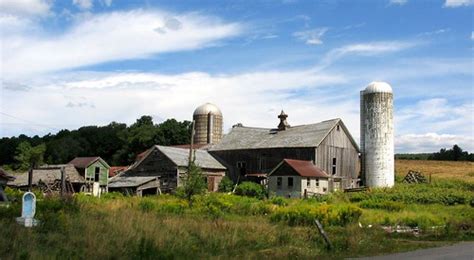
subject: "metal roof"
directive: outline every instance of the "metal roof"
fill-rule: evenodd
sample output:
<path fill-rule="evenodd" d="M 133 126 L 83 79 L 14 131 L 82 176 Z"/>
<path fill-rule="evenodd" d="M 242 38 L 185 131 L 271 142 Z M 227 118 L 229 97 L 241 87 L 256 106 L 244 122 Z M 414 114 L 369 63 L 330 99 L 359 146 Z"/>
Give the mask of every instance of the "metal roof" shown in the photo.
<path fill-rule="evenodd" d="M 4 169 L 0 167 L 0 179 L 7 180 L 5 181 L 10 181 L 15 179 L 15 177 L 7 173 Z"/>
<path fill-rule="evenodd" d="M 364 94 L 375 93 L 392 93 L 392 89 L 391 87 L 388 83 L 384 82 L 376 82 L 374 81 L 369 84 L 364 91 Z"/>
<path fill-rule="evenodd" d="M 294 169 L 296 173 L 303 177 L 310 177 L 329 178 L 330 176 L 323 170 L 317 167 L 310 161 L 298 160 L 288 159 L 284 159 L 281 163 L 276 166 L 269 175 L 270 176 L 271 175 L 276 171 L 285 163 L 293 169 Z"/>
<path fill-rule="evenodd" d="M 157 177 L 142 177 L 134 176 L 130 177 L 122 176 L 116 176 L 109 181 L 108 187 L 111 188 L 118 188 L 135 187 L 140 186 L 144 184 L 157 179 Z"/>
<path fill-rule="evenodd" d="M 222 113 L 219 108 L 215 105 L 211 103 L 206 103 L 196 108 L 193 114 L 193 116 L 202 115 L 206 115 L 210 113 L 215 115 L 219 115 L 222 116 Z"/>
<path fill-rule="evenodd" d="M 228 134 L 224 136 L 221 142 L 213 146 L 209 149 L 210 151 L 229 150 L 255 149 L 272 148 L 291 148 L 314 147 L 318 146 L 335 126 L 340 122 L 342 126 L 343 124 L 341 119 L 333 119 L 314 124 L 296 126 L 287 128 L 286 130 L 278 131 L 278 129 L 255 128 L 239 126 L 235 126 Z M 356 147 L 358 146 L 347 131 L 348 134 Z M 343 128 L 347 130 L 344 125 Z"/>
<path fill-rule="evenodd" d="M 61 180 L 61 167 L 64 167 L 65 169 L 66 180 L 68 180 L 73 183 L 82 183 L 86 180 L 81 176 L 73 164 L 64 164 L 62 165 L 45 165 L 33 170 L 33 177 L 32 184 L 37 185 L 40 180 L 48 184 L 52 183 L 56 180 Z M 21 187 L 22 186 L 28 186 L 28 171 L 16 177 L 14 181 L 8 183 L 8 185 Z"/>
<path fill-rule="evenodd" d="M 155 148 L 159 150 L 172 161 L 178 166 L 187 167 L 189 162 L 189 149 L 178 148 L 174 147 L 162 146 L 156 145 Z M 196 149 L 194 152 L 194 156 L 196 165 L 202 168 L 213 169 L 220 169 L 225 170 L 226 168 L 213 157 L 205 150 L 200 150 Z"/>
<path fill-rule="evenodd" d="M 93 163 L 98 160 L 100 160 L 106 167 L 110 168 L 110 166 L 101 158 L 97 156 L 93 157 L 77 157 L 70 161 L 68 164 L 72 164 L 73 165 L 77 168 L 84 169 L 86 168 Z"/>

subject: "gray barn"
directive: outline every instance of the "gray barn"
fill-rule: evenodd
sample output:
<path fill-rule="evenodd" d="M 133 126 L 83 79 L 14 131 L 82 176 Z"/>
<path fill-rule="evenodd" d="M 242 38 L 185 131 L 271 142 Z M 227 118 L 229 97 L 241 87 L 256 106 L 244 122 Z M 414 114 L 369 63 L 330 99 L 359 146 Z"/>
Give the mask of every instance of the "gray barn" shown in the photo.
<path fill-rule="evenodd" d="M 333 119 L 314 124 L 296 126 L 290 127 L 286 121 L 287 115 L 283 112 L 279 115 L 280 123 L 277 129 L 246 127 L 240 125 L 234 126 L 230 132 L 224 136 L 221 142 L 211 147 L 208 151 L 227 168 L 229 177 L 235 182 L 244 180 L 251 176 L 260 176 L 268 173 L 284 159 L 290 159 L 311 161 L 331 176 L 332 184 L 331 190 L 341 188 L 357 187 L 359 179 L 359 150 L 358 146 L 344 124 L 341 119 Z"/>

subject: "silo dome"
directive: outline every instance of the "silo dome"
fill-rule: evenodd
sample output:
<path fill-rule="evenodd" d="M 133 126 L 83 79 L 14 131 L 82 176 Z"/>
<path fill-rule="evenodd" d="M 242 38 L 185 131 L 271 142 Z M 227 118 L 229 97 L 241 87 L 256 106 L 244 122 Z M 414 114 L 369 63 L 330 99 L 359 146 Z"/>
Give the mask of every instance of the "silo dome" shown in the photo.
<path fill-rule="evenodd" d="M 384 82 L 379 82 L 373 81 L 375 82 L 371 82 L 365 89 L 364 92 L 365 94 L 374 93 L 392 93 L 392 89 L 390 85 L 388 83 Z"/>
<path fill-rule="evenodd" d="M 193 116 L 200 115 L 206 115 L 210 113 L 222 116 L 222 113 L 219 108 L 215 105 L 211 103 L 206 103 L 196 108 L 193 114 Z"/>
<path fill-rule="evenodd" d="M 215 105 L 210 103 L 206 103 L 196 108 L 193 114 L 193 119 L 195 122 L 195 135 L 194 144 L 215 144 L 220 142 L 222 138 L 223 132 L 223 118 L 222 113 L 219 108 Z"/>

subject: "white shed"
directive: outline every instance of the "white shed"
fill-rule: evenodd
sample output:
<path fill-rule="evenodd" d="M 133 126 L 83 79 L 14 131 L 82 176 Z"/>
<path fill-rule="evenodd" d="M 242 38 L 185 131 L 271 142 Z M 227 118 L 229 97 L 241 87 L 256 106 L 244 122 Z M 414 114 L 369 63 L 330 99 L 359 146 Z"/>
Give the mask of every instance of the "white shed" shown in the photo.
<path fill-rule="evenodd" d="M 300 198 L 306 196 L 312 196 L 318 194 L 325 194 L 329 192 L 329 180 L 330 176 L 324 171 L 316 166 L 310 161 L 285 159 L 275 167 L 268 175 L 268 187 L 269 191 L 274 193 L 278 196 L 281 196 L 293 198 Z"/>

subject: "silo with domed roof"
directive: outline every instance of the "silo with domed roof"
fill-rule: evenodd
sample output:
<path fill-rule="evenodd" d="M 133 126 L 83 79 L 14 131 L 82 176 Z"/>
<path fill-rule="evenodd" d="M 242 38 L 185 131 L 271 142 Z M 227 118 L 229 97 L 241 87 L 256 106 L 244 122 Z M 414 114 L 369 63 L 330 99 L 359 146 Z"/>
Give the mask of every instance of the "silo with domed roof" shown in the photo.
<path fill-rule="evenodd" d="M 222 138 L 223 132 L 223 118 L 222 113 L 219 108 L 215 105 L 210 103 L 206 103 L 196 108 L 193 114 L 193 120 L 195 121 L 195 125 L 194 144 L 215 144 L 220 142 Z"/>

